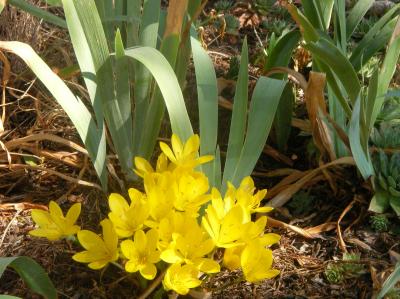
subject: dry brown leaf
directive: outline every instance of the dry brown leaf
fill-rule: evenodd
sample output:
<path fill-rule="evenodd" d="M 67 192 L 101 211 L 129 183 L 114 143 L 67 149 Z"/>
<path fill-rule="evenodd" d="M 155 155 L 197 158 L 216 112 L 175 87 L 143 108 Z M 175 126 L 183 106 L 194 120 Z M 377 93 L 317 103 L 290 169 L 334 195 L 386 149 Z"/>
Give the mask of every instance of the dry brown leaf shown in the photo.
<path fill-rule="evenodd" d="M 164 38 L 169 36 L 172 35 L 176 35 L 180 36 L 181 35 L 182 25 L 186 12 L 188 1 L 189 0 L 170 0 L 167 12 L 167 17 L 165 30 L 164 34 Z"/>
<path fill-rule="evenodd" d="M 334 222 L 328 222 L 317 226 L 305 229 L 306 232 L 312 235 L 317 235 L 324 232 L 330 231 L 336 228 L 336 223 Z"/>
<path fill-rule="evenodd" d="M 290 225 L 281 221 L 268 217 L 267 224 L 267 226 L 278 228 L 282 228 L 290 230 L 304 237 L 304 238 L 311 239 L 317 238 L 320 236 L 314 235 L 313 235 L 309 233 L 303 229 L 292 225 Z"/>
<path fill-rule="evenodd" d="M 8 83 L 11 71 L 11 69 L 10 64 L 7 58 L 3 53 L 4 52 L 0 51 L 0 60 L 3 64 L 2 88 L 2 99 L 1 103 L 2 107 L 2 112 L 0 120 L 0 134 L 4 132 L 4 124 L 6 116 L 6 100 L 5 95 L 6 91 L 6 87 Z"/>
<path fill-rule="evenodd" d="M 269 145 L 265 145 L 263 151 L 263 153 L 271 157 L 277 161 L 282 162 L 288 165 L 289 166 L 293 167 L 293 161 L 289 158 L 275 149 L 271 146 Z"/>
<path fill-rule="evenodd" d="M 322 73 L 314 72 L 310 72 L 309 80 L 305 92 L 306 105 L 311 125 L 314 142 L 320 152 L 323 159 L 326 158 L 330 160 L 330 161 L 335 160 L 336 156 L 333 150 L 333 146 L 332 142 L 327 125 L 326 124 L 321 117 L 328 115 L 324 97 L 324 92 L 326 81 L 326 75 Z"/>
<path fill-rule="evenodd" d="M 303 173 L 303 177 L 296 182 L 288 186 L 278 194 L 274 198 L 268 202 L 268 206 L 276 207 L 280 207 L 287 203 L 292 196 L 297 192 L 308 182 L 320 173 L 324 169 L 335 166 L 340 165 L 355 165 L 355 160 L 351 157 L 343 157 L 336 160 L 321 166 L 319 168 L 309 171 Z"/>

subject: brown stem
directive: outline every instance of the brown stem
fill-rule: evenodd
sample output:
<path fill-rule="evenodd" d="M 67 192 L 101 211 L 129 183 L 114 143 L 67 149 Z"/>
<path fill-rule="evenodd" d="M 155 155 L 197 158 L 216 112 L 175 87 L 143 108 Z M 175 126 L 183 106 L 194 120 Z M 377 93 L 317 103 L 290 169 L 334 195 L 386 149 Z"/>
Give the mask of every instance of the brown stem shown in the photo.
<path fill-rule="evenodd" d="M 183 44 L 189 34 L 191 26 L 194 20 L 196 20 L 200 15 L 208 1 L 209 0 L 203 0 L 202 2 L 194 14 L 192 18 L 189 19 L 185 26 L 185 28 L 182 34 L 181 44 Z"/>
<path fill-rule="evenodd" d="M 157 287 L 161 282 L 165 275 L 166 271 L 165 269 L 151 284 L 138 298 L 139 299 L 145 299 L 149 297 L 147 296 L 151 296 L 150 295 Z"/>

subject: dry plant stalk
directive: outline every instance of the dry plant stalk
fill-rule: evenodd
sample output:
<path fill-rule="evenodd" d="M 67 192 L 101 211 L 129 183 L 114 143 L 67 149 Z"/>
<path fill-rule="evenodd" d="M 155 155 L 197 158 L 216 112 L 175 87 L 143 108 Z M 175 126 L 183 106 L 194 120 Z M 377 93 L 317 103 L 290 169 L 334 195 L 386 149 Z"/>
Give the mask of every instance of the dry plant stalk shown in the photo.
<path fill-rule="evenodd" d="M 186 14 L 188 0 L 171 0 L 169 2 L 165 33 L 164 34 L 164 38 L 169 36 L 171 35 L 175 35 L 180 36 L 181 34 L 183 20 Z"/>
<path fill-rule="evenodd" d="M 322 160 L 327 157 L 331 161 L 335 160 L 336 156 L 333 150 L 333 146 L 332 142 L 327 125 L 321 117 L 322 116 L 326 116 L 328 114 L 324 97 L 324 91 L 326 80 L 326 75 L 322 73 L 310 72 L 309 80 L 305 92 L 306 105 L 312 129 L 312 133 L 315 144 L 320 152 Z"/>

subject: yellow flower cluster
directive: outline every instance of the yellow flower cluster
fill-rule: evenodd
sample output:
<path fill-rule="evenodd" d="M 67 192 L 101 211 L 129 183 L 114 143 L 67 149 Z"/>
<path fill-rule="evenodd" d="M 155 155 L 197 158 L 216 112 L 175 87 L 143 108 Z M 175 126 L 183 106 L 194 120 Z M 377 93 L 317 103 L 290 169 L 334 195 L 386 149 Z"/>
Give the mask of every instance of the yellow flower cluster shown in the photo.
<path fill-rule="evenodd" d="M 220 272 L 220 264 L 212 258 L 216 248 L 224 248 L 223 266 L 232 270 L 241 268 L 247 281 L 254 282 L 278 276 L 279 270 L 271 269 L 273 258 L 269 246 L 279 241 L 279 235 L 264 232 L 267 219 L 264 215 L 254 222 L 250 219 L 252 214 L 269 212 L 272 208 L 260 207 L 260 202 L 265 196 L 266 190 L 255 192 L 254 181 L 249 177 L 244 178 L 238 189 L 230 183 L 224 198 L 215 187 L 210 191 L 207 177 L 195 167 L 213 160 L 212 156 L 198 157 L 199 143 L 199 135 L 193 135 L 184 145 L 175 134 L 171 140 L 172 148 L 161 141 L 160 145 L 162 152 L 158 158 L 155 170 L 146 159 L 135 157 L 136 173 L 144 180 L 144 193 L 132 188 L 128 191 L 129 201 L 119 194 L 114 193 L 109 196 L 110 211 L 107 218 L 101 222 L 103 232 L 102 237 L 90 231 L 80 229 L 74 224 L 79 214 L 76 207 L 72 207 L 65 218 L 60 209 L 50 203 L 50 213 L 33 211 L 31 215 L 40 228 L 30 233 L 34 235 L 47 237 L 52 240 L 76 233 L 80 243 L 86 250 L 72 256 L 75 261 L 86 263 L 93 269 L 99 269 L 111 262 L 115 262 L 120 258 L 125 260 L 125 270 L 130 273 L 138 272 L 146 279 L 153 280 L 157 274 L 156 264 L 161 261 L 170 264 L 163 279 L 164 288 L 183 295 L 201 284 L 200 275 Z M 208 203 L 200 225 L 198 221 L 200 207 Z"/>

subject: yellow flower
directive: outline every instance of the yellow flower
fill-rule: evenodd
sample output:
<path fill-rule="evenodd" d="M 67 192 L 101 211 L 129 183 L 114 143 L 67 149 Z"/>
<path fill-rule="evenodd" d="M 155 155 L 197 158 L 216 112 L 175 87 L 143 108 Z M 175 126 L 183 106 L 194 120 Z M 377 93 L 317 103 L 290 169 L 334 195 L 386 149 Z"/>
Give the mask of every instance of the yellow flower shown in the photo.
<path fill-rule="evenodd" d="M 199 271 L 192 265 L 187 264 L 182 266 L 179 264 L 174 264 L 169 267 L 163 280 L 163 285 L 166 290 L 172 290 L 181 295 L 185 295 L 188 294 L 190 289 L 198 286 L 203 282 L 198 279 Z"/>
<path fill-rule="evenodd" d="M 193 221 L 197 221 L 195 217 L 194 219 L 190 214 L 181 212 L 173 211 L 166 217 L 162 219 L 159 223 L 158 230 L 159 235 L 158 250 L 162 251 L 166 250 L 172 240 L 172 235 L 175 233 L 180 234 L 184 234 L 186 230 L 187 224 Z"/>
<path fill-rule="evenodd" d="M 245 231 L 242 235 L 240 240 L 245 244 L 250 244 L 253 240 L 258 239 L 262 246 L 270 246 L 274 244 L 279 242 L 280 236 L 273 233 L 264 234 L 263 235 L 267 219 L 265 216 L 259 218 L 256 222 L 249 222 L 245 224 L 243 230 Z M 247 245 L 235 246 L 237 247 L 229 248 L 225 249 L 223 260 L 224 266 L 231 270 L 238 269 L 241 265 L 241 255 L 246 246 Z"/>
<path fill-rule="evenodd" d="M 247 244 L 243 250 L 240 261 L 241 261 L 241 267 L 246 280 L 250 282 L 257 282 L 265 279 L 269 279 L 274 277 L 278 275 L 281 271 L 275 269 L 271 269 L 273 261 L 272 251 L 264 247 L 258 238 Z"/>
<path fill-rule="evenodd" d="M 148 174 L 144 175 L 144 185 L 147 197 L 147 200 L 149 208 L 149 213 L 152 220 L 146 222 L 146 225 L 150 227 L 157 227 L 160 220 L 168 216 L 172 212 L 173 208 L 173 199 L 174 199 L 171 186 L 174 182 L 174 178 L 171 172 L 164 172 L 159 174 L 158 173 Z"/>
<path fill-rule="evenodd" d="M 168 160 L 164 153 L 161 153 L 158 158 L 157 162 L 156 171 L 154 171 L 154 170 L 150 163 L 145 159 L 141 157 L 135 157 L 134 160 L 135 165 L 136 169 L 134 170 L 137 175 L 143 178 L 145 176 L 144 175 L 156 172 L 160 173 L 168 170 Z"/>
<path fill-rule="evenodd" d="M 202 219 L 202 224 L 205 229 L 213 240 L 216 246 L 219 247 L 226 248 L 238 246 L 244 243 L 239 241 L 244 233 L 245 228 L 243 223 L 244 217 L 244 212 L 242 206 L 236 206 L 229 210 L 226 214 L 222 219 L 218 217 L 218 214 L 222 214 L 224 212 L 219 211 L 211 204 L 206 210 L 206 215 Z"/>
<path fill-rule="evenodd" d="M 245 244 L 240 246 L 233 247 L 229 248 L 226 248 L 224 253 L 223 260 L 223 265 L 230 270 L 233 271 L 240 268 L 241 264 L 241 262 L 240 258 L 244 248 L 245 248 Z"/>
<path fill-rule="evenodd" d="M 158 233 L 154 228 L 145 234 L 141 229 L 137 231 L 134 236 L 134 241 L 130 240 L 126 240 L 121 243 L 121 250 L 124 255 L 128 260 L 124 267 L 127 272 L 135 272 L 140 271 L 140 273 L 145 279 L 152 280 L 156 276 L 157 270 L 154 264 L 160 260 L 160 253 L 156 250 L 158 237 Z"/>
<path fill-rule="evenodd" d="M 112 223 L 109 219 L 104 219 L 101 223 L 103 234 L 103 238 L 92 232 L 87 230 L 83 230 L 78 232 L 78 239 L 80 243 L 87 251 L 80 252 L 76 254 L 72 257 L 75 261 L 83 263 L 89 263 L 89 268 L 94 269 L 100 269 L 107 265 L 110 262 L 115 262 L 118 258 L 118 237 Z"/>
<path fill-rule="evenodd" d="M 177 135 L 173 134 L 171 138 L 172 150 L 165 142 L 160 142 L 160 147 L 162 151 L 175 166 L 185 168 L 194 168 L 199 165 L 206 163 L 213 160 L 213 156 L 209 155 L 198 157 L 198 152 L 200 144 L 199 136 L 197 134 L 190 137 L 184 145 Z"/>
<path fill-rule="evenodd" d="M 249 176 L 243 179 L 239 187 L 236 191 L 232 184 L 228 183 L 228 189 L 234 189 L 230 192 L 235 192 L 236 202 L 241 205 L 250 213 L 265 213 L 269 212 L 274 209 L 270 207 L 260 207 L 260 203 L 266 197 L 267 190 L 265 189 L 258 191 L 254 194 L 255 190 L 254 182 L 252 178 Z"/>
<path fill-rule="evenodd" d="M 213 241 L 209 239 L 206 232 L 198 225 L 197 221 L 194 218 L 190 221 L 186 221 L 185 226 L 185 232 L 181 233 L 173 233 L 172 238 L 173 240 L 168 248 L 161 253 L 161 259 L 168 263 L 174 264 L 175 263 L 180 263 L 193 264 L 199 271 L 206 273 L 216 273 L 220 271 L 220 266 L 216 261 L 204 257 L 213 250 L 215 246 Z"/>
<path fill-rule="evenodd" d="M 76 234 L 80 229 L 79 225 L 74 225 L 79 216 L 81 209 L 81 204 L 79 203 L 74 204 L 68 211 L 65 218 L 61 209 L 57 203 L 52 200 L 49 205 L 49 212 L 43 211 L 44 210 L 33 209 L 31 213 L 32 219 L 40 227 L 36 229 L 29 232 L 30 235 L 40 237 L 44 237 L 51 241 L 56 240 Z"/>
<path fill-rule="evenodd" d="M 208 180 L 206 176 L 202 173 L 198 172 L 192 172 L 190 173 L 185 173 L 177 177 L 176 183 L 172 185 L 172 189 L 174 198 L 174 206 L 176 210 L 181 211 L 186 211 L 196 213 L 200 207 L 211 199 L 211 195 L 205 195 L 209 188 Z"/>
<path fill-rule="evenodd" d="M 149 210 L 148 205 L 145 201 L 145 195 L 139 191 L 133 188 L 128 190 L 131 202 L 130 206 L 127 202 L 120 194 L 112 193 L 109 197 L 109 205 L 111 212 L 108 214 L 109 218 L 113 223 L 116 231 L 119 237 L 126 238 L 132 236 L 134 232 L 142 228 L 144 223 L 147 219 L 149 215 Z"/>

